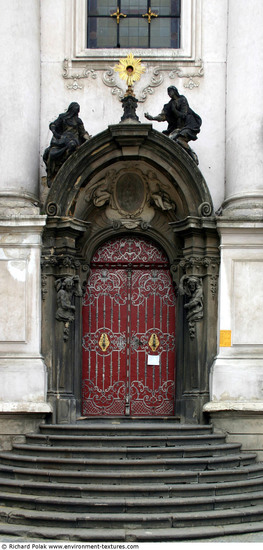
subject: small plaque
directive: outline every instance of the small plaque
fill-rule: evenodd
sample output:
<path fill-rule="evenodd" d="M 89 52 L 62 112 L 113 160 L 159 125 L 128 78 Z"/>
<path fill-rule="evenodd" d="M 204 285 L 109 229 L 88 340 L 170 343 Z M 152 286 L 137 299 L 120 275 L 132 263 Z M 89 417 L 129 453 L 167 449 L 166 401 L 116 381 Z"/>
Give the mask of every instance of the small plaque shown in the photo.
<path fill-rule="evenodd" d="M 220 333 L 220 347 L 231 347 L 231 330 L 221 330 Z"/>
<path fill-rule="evenodd" d="M 160 355 L 148 355 L 148 360 L 147 364 L 152 366 L 155 365 L 159 366 L 160 364 Z"/>

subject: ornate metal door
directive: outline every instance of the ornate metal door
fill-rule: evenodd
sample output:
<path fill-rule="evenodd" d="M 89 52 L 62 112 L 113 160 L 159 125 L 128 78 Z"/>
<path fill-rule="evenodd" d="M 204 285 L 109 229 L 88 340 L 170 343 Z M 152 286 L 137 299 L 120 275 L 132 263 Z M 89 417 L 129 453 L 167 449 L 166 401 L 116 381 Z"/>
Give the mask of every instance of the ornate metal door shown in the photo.
<path fill-rule="evenodd" d="M 174 411 L 175 379 L 175 294 L 169 270 L 168 261 L 164 253 L 151 243 L 138 238 L 120 238 L 106 243 L 96 252 L 92 262 L 91 271 L 83 304 L 83 415 L 130 415 L 134 416 L 173 415 Z"/>

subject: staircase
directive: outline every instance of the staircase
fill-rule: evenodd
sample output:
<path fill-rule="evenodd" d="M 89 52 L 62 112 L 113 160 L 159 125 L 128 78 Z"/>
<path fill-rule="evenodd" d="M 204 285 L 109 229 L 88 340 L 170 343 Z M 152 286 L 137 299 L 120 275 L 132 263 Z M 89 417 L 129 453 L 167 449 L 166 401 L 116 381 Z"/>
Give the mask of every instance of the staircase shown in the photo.
<path fill-rule="evenodd" d="M 39 433 L 27 435 L 25 444 L 15 444 L 11 452 L 0 452 L 0 535 L 34 539 L 84 541 L 179 541 L 259 531 L 263 531 L 263 464 L 257 463 L 255 453 L 242 452 L 240 445 L 226 442 L 224 436 L 213 433 L 212 426 L 188 425 L 178 424 L 173 418 L 139 419 L 87 419 L 72 425 L 41 425 Z"/>

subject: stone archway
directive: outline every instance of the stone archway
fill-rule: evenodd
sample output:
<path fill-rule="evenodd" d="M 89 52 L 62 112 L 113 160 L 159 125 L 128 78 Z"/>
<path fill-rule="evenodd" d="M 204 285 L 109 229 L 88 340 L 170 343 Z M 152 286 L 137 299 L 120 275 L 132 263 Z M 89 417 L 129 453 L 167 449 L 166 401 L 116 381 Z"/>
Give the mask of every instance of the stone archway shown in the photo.
<path fill-rule="evenodd" d="M 43 352 L 49 371 L 49 397 L 54 409 L 54 421 L 69 422 L 81 414 L 81 381 L 82 359 L 81 349 L 82 327 L 82 312 L 80 295 L 85 291 L 93 255 L 102 244 L 113 237 L 124 237 L 145 238 L 161 247 L 167 256 L 177 298 L 177 352 L 176 415 L 185 420 L 202 421 L 202 405 L 208 400 L 209 392 L 208 382 L 209 370 L 216 352 L 217 280 L 219 259 L 217 234 L 211 198 L 205 182 L 195 163 L 179 145 L 152 129 L 151 125 L 120 124 L 109 128 L 80 147 L 61 168 L 49 192 L 46 203 L 46 211 L 48 216 L 43 245 Z M 62 311 L 61 302 L 63 296 L 75 308 Z"/>

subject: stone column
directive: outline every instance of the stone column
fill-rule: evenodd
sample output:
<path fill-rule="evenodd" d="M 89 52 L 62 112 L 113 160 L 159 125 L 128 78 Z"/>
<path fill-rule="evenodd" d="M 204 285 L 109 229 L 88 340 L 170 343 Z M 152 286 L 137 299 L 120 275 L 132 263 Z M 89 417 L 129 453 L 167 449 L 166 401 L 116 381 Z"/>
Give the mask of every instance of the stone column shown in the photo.
<path fill-rule="evenodd" d="M 0 0 L 0 50 L 5 53 L 1 58 L 1 82 L 0 86 L 1 110 L 0 140 L 1 144 L 0 167 L 0 287 L 1 294 L 0 307 L 0 375 L 1 379 L 0 400 L 0 433 L 15 433 L 10 413 L 20 413 L 21 425 L 16 415 L 16 424 L 22 432 L 26 417 L 40 421 L 36 416 L 49 410 L 46 404 L 46 369 L 40 353 L 40 260 L 41 234 L 46 218 L 39 214 L 38 202 L 39 172 L 40 78 L 40 0 Z M 26 429 L 30 428 L 27 422 Z"/>
<path fill-rule="evenodd" d="M 252 434 L 258 432 L 258 419 L 263 410 L 263 210 L 263 95 L 261 91 L 263 82 L 263 4 L 261 0 L 252 0 L 248 3 L 244 0 L 229 0 L 227 60 L 226 151 L 226 195 L 217 224 L 221 239 L 220 295 L 219 304 L 219 349 L 211 372 L 210 397 L 211 401 L 205 406 L 205 410 L 210 413 L 215 424 L 232 434 L 232 439 L 242 440 L 247 448 L 253 449 Z M 263 428 L 260 432 L 261 446 L 263 442 Z M 246 432 L 251 435 L 242 436 Z"/>
<path fill-rule="evenodd" d="M 39 142 L 40 83 L 40 13 L 39 0 L 13 0 L 9 2 L 0 0 L 0 50 L 6 53 L 1 56 L 1 155 L 0 159 L 1 177 L 1 196 L 6 191 L 9 196 L 21 196 L 34 199 L 38 199 Z"/>
<path fill-rule="evenodd" d="M 263 215 L 263 124 L 263 96 L 262 92 L 263 80 L 263 4 L 261 0 L 250 0 L 249 5 L 246 0 L 229 0 L 227 57 L 226 134 L 226 197 L 223 207 L 224 215 L 247 216 Z"/>

